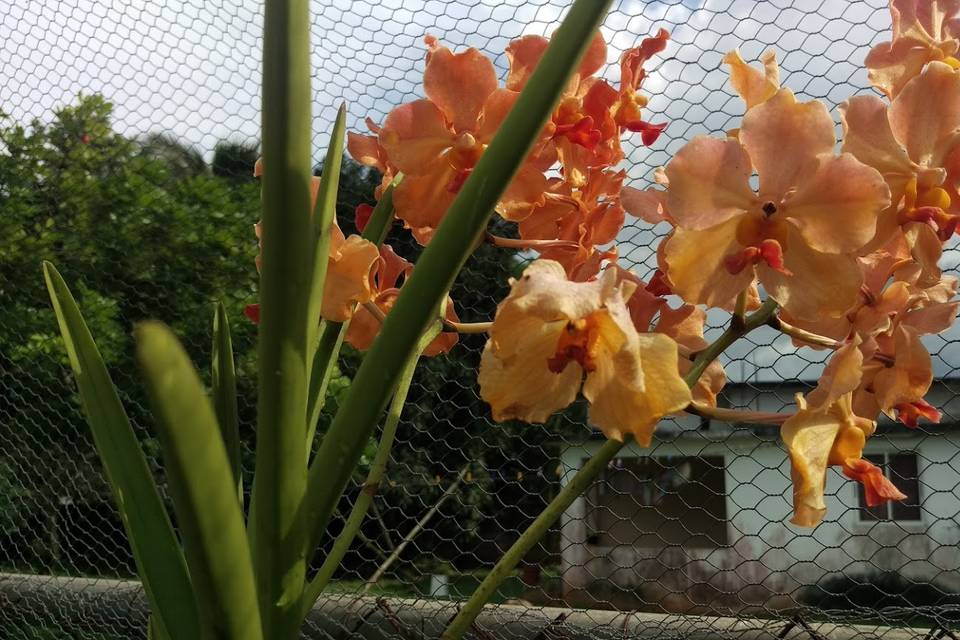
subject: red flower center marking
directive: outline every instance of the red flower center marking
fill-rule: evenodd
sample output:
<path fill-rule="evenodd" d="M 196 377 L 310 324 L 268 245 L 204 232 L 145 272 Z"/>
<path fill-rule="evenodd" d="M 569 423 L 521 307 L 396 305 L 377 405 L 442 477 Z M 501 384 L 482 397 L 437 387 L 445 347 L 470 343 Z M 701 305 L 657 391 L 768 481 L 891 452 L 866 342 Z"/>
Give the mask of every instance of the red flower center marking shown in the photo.
<path fill-rule="evenodd" d="M 846 476 L 863 484 L 865 491 L 865 500 L 868 507 L 874 507 L 886 501 L 906 499 L 906 495 L 899 491 L 895 485 L 884 475 L 881 469 L 868 461 L 858 458 L 848 458 L 843 465 L 843 471 Z"/>
<path fill-rule="evenodd" d="M 945 212 L 942 208 L 934 206 L 922 206 L 901 212 L 900 220 L 901 224 L 912 222 L 917 222 L 928 225 L 936 232 L 939 239 L 943 242 L 947 241 L 957 230 L 960 220 L 960 216 L 949 214 Z"/>
<path fill-rule="evenodd" d="M 586 373 L 596 370 L 596 349 L 599 339 L 599 324 L 593 316 L 568 322 L 559 338 L 555 354 L 548 359 L 548 367 L 551 372 L 558 374 L 562 373 L 570 361 L 576 361 Z"/>
<path fill-rule="evenodd" d="M 594 128 L 594 119 L 590 116 L 584 116 L 577 121 L 572 123 L 556 125 L 554 137 L 565 137 L 571 142 L 584 147 L 589 150 L 594 150 L 601 140 L 602 134 L 600 130 Z"/>
<path fill-rule="evenodd" d="M 771 238 L 763 239 L 758 245 L 746 247 L 739 252 L 726 256 L 723 261 L 724 266 L 730 275 L 737 275 L 750 265 L 754 265 L 764 262 L 771 268 L 785 275 L 792 275 L 791 271 L 785 267 L 783 249 L 779 241 Z"/>
<path fill-rule="evenodd" d="M 897 420 L 912 429 L 917 428 L 921 417 L 926 419 L 933 423 L 939 423 L 941 419 L 941 413 L 932 405 L 921 399 L 915 402 L 896 404 L 894 408 L 897 414 Z"/>
<path fill-rule="evenodd" d="M 654 144 L 668 124 L 666 123 L 651 123 L 641 120 L 627 121 L 624 126 L 630 131 L 641 134 L 641 140 L 644 146 L 649 146 Z"/>
<path fill-rule="evenodd" d="M 355 225 L 358 231 L 362 233 L 365 229 L 372 215 L 374 209 L 370 204 L 362 203 L 356 207 L 355 214 Z"/>

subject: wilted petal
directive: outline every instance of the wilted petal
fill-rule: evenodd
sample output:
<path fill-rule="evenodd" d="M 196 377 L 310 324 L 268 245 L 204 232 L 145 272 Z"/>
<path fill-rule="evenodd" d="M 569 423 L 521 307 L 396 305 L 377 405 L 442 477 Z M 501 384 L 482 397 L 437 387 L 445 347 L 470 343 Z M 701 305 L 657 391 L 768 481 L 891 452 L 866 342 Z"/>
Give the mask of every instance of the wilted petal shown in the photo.
<path fill-rule="evenodd" d="M 856 260 L 852 255 L 821 253 L 810 248 L 797 229 L 790 224 L 786 250 L 784 254 L 784 264 L 789 275 L 773 269 L 762 263 L 757 267 L 760 280 L 770 297 L 774 299 L 793 316 L 807 320 L 815 320 L 823 315 L 834 317 L 842 315 L 857 302 L 862 282 L 862 275 Z"/>
<path fill-rule="evenodd" d="M 644 38 L 639 46 L 624 51 L 620 59 L 621 81 L 621 92 L 627 94 L 639 87 L 646 75 L 642 65 L 654 55 L 664 50 L 670 38 L 669 32 L 661 28 L 655 36 Z"/>
<path fill-rule="evenodd" d="M 704 229 L 721 223 L 748 210 L 755 201 L 755 195 L 749 185 L 749 179 L 752 172 L 750 160 L 738 140 L 697 136 L 679 150 L 666 168 L 666 175 L 669 181 L 667 207 L 671 216 L 678 226 L 688 229 Z"/>
<path fill-rule="evenodd" d="M 957 142 L 957 131 L 960 126 L 960 75 L 949 66 L 939 62 L 932 62 L 915 78 L 909 81 L 890 106 L 890 122 L 894 137 L 903 144 L 910 158 L 923 166 L 933 168 L 941 166 L 946 155 Z"/>
<path fill-rule="evenodd" d="M 765 101 L 777 93 L 780 87 L 779 72 L 775 54 L 772 50 L 765 52 L 761 58 L 763 65 L 763 72 L 747 64 L 736 49 L 726 54 L 723 61 L 730 66 L 730 82 L 734 89 L 744 101 L 748 109 Z"/>
<path fill-rule="evenodd" d="M 665 241 L 663 255 L 667 276 L 674 292 L 690 304 L 703 304 L 716 307 L 725 307 L 753 282 L 755 275 L 755 268 L 750 265 L 733 275 L 724 267 L 724 261 L 727 256 L 740 252 L 743 248 L 737 240 L 738 219 L 734 218 L 705 230 L 688 230 L 678 227 Z"/>
<path fill-rule="evenodd" d="M 832 152 L 836 143 L 833 120 L 825 106 L 820 101 L 798 102 L 789 89 L 781 89 L 773 97 L 751 109 L 744 116 L 739 136 L 759 176 L 761 199 L 779 200 L 792 188 L 801 183 L 806 175 L 813 172 L 818 164 L 818 156 Z"/>
<path fill-rule="evenodd" d="M 813 527 L 819 524 L 826 512 L 826 506 L 823 499 L 828 462 L 832 447 L 841 426 L 840 422 L 833 413 L 825 411 L 815 411 L 808 409 L 802 397 L 798 395 L 797 400 L 799 411 L 781 426 L 781 435 L 790 455 L 793 490 L 794 515 L 791 522 L 799 526 Z"/>
<path fill-rule="evenodd" d="M 862 379 L 863 355 L 860 349 L 861 339 L 856 337 L 836 351 L 826 366 L 816 389 L 809 394 L 807 399 L 813 408 L 825 408 L 837 402 L 840 397 L 853 392 L 860 386 Z"/>
<path fill-rule="evenodd" d="M 858 458 L 851 458 L 844 463 L 843 471 L 846 476 L 863 484 L 865 501 L 868 507 L 875 507 L 887 501 L 898 500 L 903 500 L 908 497 L 897 489 L 895 485 L 886 477 L 881 469 L 868 461 Z"/>
<path fill-rule="evenodd" d="M 845 153 L 839 156 L 828 156 L 823 158 L 817 170 L 810 178 L 798 186 L 798 191 L 783 205 L 782 214 L 794 221 L 807 243 L 816 250 L 829 253 L 850 253 L 858 250 L 875 236 L 878 216 L 890 203 L 890 191 L 882 175 L 875 169 L 859 161 L 851 154 Z"/>
<path fill-rule="evenodd" d="M 396 107 L 387 117 L 379 136 L 380 143 L 387 153 L 391 163 L 408 176 L 422 175 L 430 171 L 438 157 L 454 143 L 455 135 L 446 125 L 443 115 L 434 103 L 429 100 L 422 99 Z"/>
<path fill-rule="evenodd" d="M 677 345 L 671 338 L 660 334 L 643 334 L 609 361 L 607 367 L 588 374 L 583 390 L 584 396 L 591 401 L 589 419 L 611 439 L 622 440 L 624 435 L 632 434 L 640 446 L 649 446 L 656 423 L 664 416 L 686 407 L 691 401 L 691 392 L 679 374 L 677 366 Z"/>
<path fill-rule="evenodd" d="M 492 62 L 478 50 L 474 48 L 455 54 L 445 47 L 437 46 L 431 50 L 424 74 L 424 90 L 427 96 L 443 113 L 458 133 L 468 130 L 475 130 L 480 112 L 486 100 L 497 87 L 497 76 Z"/>

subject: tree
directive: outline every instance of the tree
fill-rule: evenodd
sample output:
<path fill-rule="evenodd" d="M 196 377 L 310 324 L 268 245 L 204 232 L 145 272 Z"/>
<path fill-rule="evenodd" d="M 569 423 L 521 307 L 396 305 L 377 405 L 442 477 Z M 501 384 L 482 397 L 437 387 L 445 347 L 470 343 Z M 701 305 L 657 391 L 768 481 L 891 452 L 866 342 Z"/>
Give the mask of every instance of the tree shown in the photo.
<path fill-rule="evenodd" d="M 207 166 L 202 153 L 192 146 L 186 144 L 166 133 L 151 133 L 138 140 L 141 154 L 165 163 L 172 178 L 176 180 L 199 175 L 206 171 Z"/>
<path fill-rule="evenodd" d="M 258 144 L 253 143 L 226 141 L 220 141 L 215 145 L 212 167 L 213 174 L 220 177 L 249 182 L 253 181 L 253 172 L 255 163 L 259 156 Z"/>
<path fill-rule="evenodd" d="M 73 286 L 134 423 L 143 429 L 145 446 L 150 450 L 149 423 L 132 354 L 130 329 L 140 319 L 158 318 L 174 326 L 203 370 L 209 360 L 210 328 L 214 300 L 224 300 L 232 319 L 244 400 L 252 398 L 255 378 L 250 361 L 255 328 L 242 316 L 243 307 L 256 297 L 255 242 L 251 226 L 259 218 L 259 195 L 255 182 L 240 183 L 206 172 L 198 152 L 161 133 L 134 140 L 116 133 L 111 126 L 112 106 L 100 96 L 80 96 L 75 104 L 56 110 L 49 125 L 37 120 L 26 126 L 7 120 L 0 124 L 0 216 L 0 435 L 6 460 L 19 461 L 18 483 L 4 497 L 42 517 L 65 500 L 79 502 L 106 498 L 86 425 L 81 415 L 54 318 L 41 279 L 40 260 L 52 260 Z M 253 401 L 244 401 L 242 409 L 249 425 Z M 28 559 L 5 557 L 0 548 L 0 561 L 19 563 Z M 8 520 L 2 526 L 8 536 L 15 525 Z M 30 529 L 29 518 L 18 518 L 22 528 Z M 46 563 L 57 550 L 46 548 Z"/>

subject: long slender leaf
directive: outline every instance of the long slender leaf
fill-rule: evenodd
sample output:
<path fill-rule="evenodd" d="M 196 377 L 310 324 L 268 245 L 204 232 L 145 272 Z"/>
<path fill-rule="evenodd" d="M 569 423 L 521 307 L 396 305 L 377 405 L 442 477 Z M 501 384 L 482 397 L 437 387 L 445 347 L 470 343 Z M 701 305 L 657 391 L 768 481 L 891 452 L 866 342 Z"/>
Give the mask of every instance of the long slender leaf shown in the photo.
<path fill-rule="evenodd" d="M 226 310 L 222 303 L 217 303 L 213 323 L 213 342 L 211 371 L 212 393 L 217 420 L 237 490 L 239 503 L 242 511 L 243 499 L 243 489 L 240 462 L 240 447 L 236 379 L 231 333 Z"/>
<path fill-rule="evenodd" d="M 311 449 L 320 415 L 325 404 L 327 388 L 340 351 L 349 321 L 341 324 L 324 320 L 313 358 L 308 394 L 307 427 L 307 441 L 308 456 Z M 396 186 L 402 179 L 402 174 L 398 174 L 385 190 L 373 211 L 366 227 L 361 236 L 379 246 L 383 243 L 394 219 L 393 192 Z"/>
<path fill-rule="evenodd" d="M 184 557 L 142 451 L 98 350 L 69 289 L 53 265 L 45 261 L 43 267 L 46 283 L 95 443 L 113 492 L 151 608 L 172 638 L 200 638 L 200 619 Z"/>
<path fill-rule="evenodd" d="M 200 380 L 187 355 L 171 331 L 163 324 L 150 322 L 136 328 L 137 358 L 145 379 L 146 387 L 156 421 L 175 511 L 183 534 L 186 557 L 203 620 L 212 629 L 212 638 L 227 640 L 262 640 L 263 636 L 249 547 L 240 506 L 236 498 L 235 480 L 213 409 Z"/>
<path fill-rule="evenodd" d="M 609 7 L 610 0 L 577 0 L 553 38 L 541 61 L 490 145 L 467 180 L 442 221 L 433 239 L 421 255 L 411 278 L 406 282 L 377 339 L 365 358 L 309 470 L 306 502 L 311 549 L 318 544 L 367 441 L 395 388 L 403 367 L 415 348 L 417 339 L 437 316 L 441 304 L 459 272 L 486 226 L 499 199 L 530 150 Z"/>
<path fill-rule="evenodd" d="M 313 218 L 314 223 L 313 232 L 316 242 L 313 259 L 313 276 L 311 293 L 308 308 L 308 317 L 317 318 L 308 340 L 311 346 L 315 345 L 317 328 L 319 322 L 323 291 L 329 259 L 331 227 L 335 219 L 337 197 L 344 145 L 346 121 L 346 108 L 343 104 L 339 109 L 329 141 L 323 165 Z M 313 360 L 313 350 L 308 355 L 308 362 Z"/>
<path fill-rule="evenodd" d="M 311 310 L 318 239 L 310 209 L 311 155 L 312 148 L 309 0 L 266 0 L 264 14 L 262 113 L 263 176 L 262 181 L 262 260 L 258 364 L 259 374 L 256 467 L 251 504 L 250 527 L 253 559 L 264 632 L 270 640 L 293 640 L 302 622 L 300 602 L 306 573 L 304 519 L 302 505 L 305 491 L 307 396 L 311 352 L 320 317 Z"/>

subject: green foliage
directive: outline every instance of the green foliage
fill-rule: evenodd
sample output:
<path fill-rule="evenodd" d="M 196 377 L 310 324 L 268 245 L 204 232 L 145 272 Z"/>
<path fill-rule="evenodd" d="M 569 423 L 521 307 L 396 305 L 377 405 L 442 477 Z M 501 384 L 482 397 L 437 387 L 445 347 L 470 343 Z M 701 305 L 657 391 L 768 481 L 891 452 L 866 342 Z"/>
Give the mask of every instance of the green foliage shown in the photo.
<path fill-rule="evenodd" d="M 218 142 L 214 149 L 214 154 L 211 166 L 212 173 L 217 176 L 241 182 L 249 182 L 253 180 L 253 172 L 255 163 L 260 154 L 257 144 L 225 140 Z"/>
<path fill-rule="evenodd" d="M 73 297 L 59 274 L 50 263 L 44 262 L 44 274 L 48 290 L 82 400 L 83 408 L 107 476 L 113 489 L 115 501 L 128 535 L 148 600 L 166 628 L 186 637 L 195 637 L 199 628 L 193 600 L 178 595 L 190 590 L 190 581 L 177 538 L 136 437 L 101 357 Z"/>
<path fill-rule="evenodd" d="M 39 462 L 19 465 L 17 483 L 0 501 L 15 499 L 20 510 L 33 509 L 38 521 L 64 497 L 79 503 L 109 499 L 109 492 L 102 482 L 55 320 L 40 277 L 40 260 L 55 261 L 74 292 L 132 421 L 139 429 L 148 424 L 140 382 L 135 374 L 130 329 L 136 319 L 159 318 L 172 325 L 198 362 L 210 362 L 210 319 L 214 300 L 222 299 L 230 318 L 240 373 L 241 421 L 249 441 L 254 381 L 251 348 L 256 328 L 241 314 L 245 305 L 256 299 L 255 242 L 251 226 L 259 218 L 259 191 L 255 182 L 239 183 L 197 168 L 195 152 L 160 134 L 137 140 L 120 135 L 111 128 L 112 106 L 101 96 L 80 96 L 75 104 L 57 109 L 49 120 L 25 124 L 0 120 L 0 316 L 0 384 L 7 392 L 0 396 L 0 433 L 7 459 Z M 50 562 L 57 550 L 50 549 L 37 561 Z M 5 563 L 30 559 L 0 558 Z M 120 568 L 103 566 L 108 573 Z"/>

